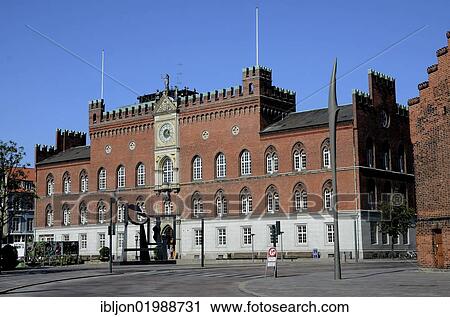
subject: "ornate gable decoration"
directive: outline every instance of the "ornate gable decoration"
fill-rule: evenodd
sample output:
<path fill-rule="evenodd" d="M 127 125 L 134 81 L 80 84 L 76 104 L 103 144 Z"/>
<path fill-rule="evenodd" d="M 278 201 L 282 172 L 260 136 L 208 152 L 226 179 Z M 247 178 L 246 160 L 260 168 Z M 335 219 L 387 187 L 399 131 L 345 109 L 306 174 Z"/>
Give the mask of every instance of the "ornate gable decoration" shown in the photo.
<path fill-rule="evenodd" d="M 177 107 L 172 98 L 169 97 L 165 95 L 163 95 L 159 101 L 158 100 L 155 106 L 155 113 L 170 112 L 176 111 L 177 109 Z"/>

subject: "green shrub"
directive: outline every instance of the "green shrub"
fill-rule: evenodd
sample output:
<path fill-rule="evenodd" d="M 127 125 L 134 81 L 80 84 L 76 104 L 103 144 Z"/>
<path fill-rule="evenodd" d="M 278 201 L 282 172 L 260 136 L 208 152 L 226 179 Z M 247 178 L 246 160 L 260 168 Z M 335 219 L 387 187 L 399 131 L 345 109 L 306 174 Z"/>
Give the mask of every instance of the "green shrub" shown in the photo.
<path fill-rule="evenodd" d="M 2 268 L 5 270 L 11 270 L 15 268 L 17 266 L 18 262 L 18 254 L 16 248 L 10 245 L 5 245 L 2 250 L 2 259 L 1 264 L 2 262 Z"/>

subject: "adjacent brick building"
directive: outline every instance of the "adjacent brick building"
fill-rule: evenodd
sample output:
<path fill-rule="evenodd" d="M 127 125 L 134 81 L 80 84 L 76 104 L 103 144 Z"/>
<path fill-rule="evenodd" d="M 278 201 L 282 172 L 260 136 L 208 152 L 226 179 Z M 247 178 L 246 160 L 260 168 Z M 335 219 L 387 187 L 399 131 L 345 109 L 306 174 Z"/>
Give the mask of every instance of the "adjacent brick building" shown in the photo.
<path fill-rule="evenodd" d="M 39 197 L 36 220 L 38 238 L 52 240 L 80 240 L 81 255 L 96 255 L 99 247 L 107 244 L 107 228 L 110 198 L 118 200 L 112 204 L 114 222 L 119 223 L 113 243 L 113 253 L 120 257 L 125 244 L 129 247 L 139 243 L 138 226 L 123 226 L 123 202 L 139 205 L 152 215 L 177 214 L 176 229 L 171 221 L 163 220 L 163 234 L 170 235 L 177 231 L 176 253 L 181 257 L 197 257 L 200 250 L 200 218 L 205 218 L 205 248 L 207 257 L 216 258 L 249 257 L 252 249 L 263 255 L 270 244 L 269 225 L 280 219 L 283 233 L 283 250 L 289 257 L 310 256 L 313 249 L 318 249 L 322 256 L 332 256 L 334 236 L 333 217 L 328 213 L 331 194 L 328 118 L 327 108 L 296 113 L 296 93 L 272 85 L 272 71 L 261 66 L 243 69 L 241 85 L 201 94 L 194 90 L 171 88 L 167 78 L 164 90 L 139 97 L 135 104 L 107 112 L 103 99 L 89 102 L 89 129 L 90 145 L 86 145 L 86 134 L 57 130 L 56 147 L 36 146 L 37 189 Z M 341 248 L 344 253 L 368 257 L 383 256 L 388 252 L 390 239 L 396 239 L 396 250 L 403 251 L 415 248 L 414 229 L 400 237 L 390 237 L 379 234 L 377 226 L 377 205 L 386 194 L 398 193 L 409 204 L 415 204 L 412 150 L 409 133 L 408 109 L 396 103 L 394 79 L 374 71 L 369 71 L 369 94 L 354 90 L 351 104 L 340 106 L 337 129 L 337 157 Z"/>
<path fill-rule="evenodd" d="M 416 182 L 418 220 L 417 225 L 417 239 L 418 261 L 421 266 L 427 267 L 450 268 L 450 196 L 449 192 L 450 184 L 450 164 L 448 159 L 450 154 L 450 56 L 447 46 L 436 51 L 438 62 L 427 69 L 428 75 L 428 80 L 418 85 L 420 96 L 409 100 L 411 136 L 414 147 L 414 159 Z M 450 41 L 450 32 L 447 32 L 447 40 Z"/>

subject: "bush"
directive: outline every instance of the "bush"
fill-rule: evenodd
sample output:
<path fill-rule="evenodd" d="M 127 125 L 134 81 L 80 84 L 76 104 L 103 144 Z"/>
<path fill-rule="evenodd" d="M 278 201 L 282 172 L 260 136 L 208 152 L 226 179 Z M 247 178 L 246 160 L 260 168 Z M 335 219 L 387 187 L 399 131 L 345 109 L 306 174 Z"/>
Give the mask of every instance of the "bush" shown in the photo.
<path fill-rule="evenodd" d="M 106 247 L 102 247 L 99 251 L 100 257 L 100 261 L 109 261 L 109 255 L 110 251 L 108 247 L 104 246 Z"/>
<path fill-rule="evenodd" d="M 2 259 L 1 264 L 2 262 L 2 268 L 5 270 L 11 270 L 15 268 L 17 266 L 18 262 L 18 254 L 16 248 L 10 245 L 5 245 L 2 250 Z"/>

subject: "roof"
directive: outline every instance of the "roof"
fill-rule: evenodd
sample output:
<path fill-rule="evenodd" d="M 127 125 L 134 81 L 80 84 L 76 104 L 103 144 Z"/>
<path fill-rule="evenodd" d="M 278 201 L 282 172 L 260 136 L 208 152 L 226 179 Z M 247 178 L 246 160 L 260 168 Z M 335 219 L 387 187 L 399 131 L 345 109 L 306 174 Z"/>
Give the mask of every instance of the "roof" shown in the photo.
<path fill-rule="evenodd" d="M 90 157 L 90 146 L 77 146 L 79 147 L 74 147 L 58 153 L 50 157 L 45 159 L 35 165 L 41 165 L 55 163 L 65 162 L 69 161 L 89 159 Z"/>
<path fill-rule="evenodd" d="M 300 112 L 293 112 L 291 113 L 283 119 L 272 124 L 266 127 L 261 133 L 270 133 L 283 131 L 288 130 L 305 128 L 324 125 L 328 125 L 328 110 L 329 109 L 325 108 L 313 110 Z M 347 105 L 343 105 L 338 107 L 339 110 L 338 115 L 337 122 L 345 122 L 353 120 L 353 113 L 352 104 Z"/>

